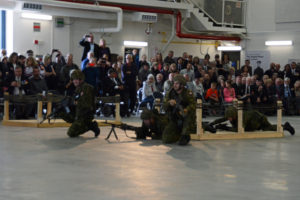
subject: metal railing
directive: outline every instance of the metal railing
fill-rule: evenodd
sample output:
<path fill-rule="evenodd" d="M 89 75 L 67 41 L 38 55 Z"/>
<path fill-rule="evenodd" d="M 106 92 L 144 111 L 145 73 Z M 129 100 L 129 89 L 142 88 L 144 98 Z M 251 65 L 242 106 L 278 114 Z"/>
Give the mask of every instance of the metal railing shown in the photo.
<path fill-rule="evenodd" d="M 246 26 L 246 21 L 247 1 L 245 0 L 184 0 L 192 4 L 208 17 L 215 25 L 220 26 L 227 26 L 245 28 Z"/>

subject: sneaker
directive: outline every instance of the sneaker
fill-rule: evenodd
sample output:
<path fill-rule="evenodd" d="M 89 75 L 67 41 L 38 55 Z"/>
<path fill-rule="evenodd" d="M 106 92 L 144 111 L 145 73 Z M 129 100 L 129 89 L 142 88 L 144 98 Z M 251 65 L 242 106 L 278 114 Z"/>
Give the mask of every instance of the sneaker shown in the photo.
<path fill-rule="evenodd" d="M 283 125 L 283 129 L 289 131 L 291 135 L 294 135 L 295 133 L 295 129 L 291 126 L 289 122 L 287 122 Z"/>
<path fill-rule="evenodd" d="M 92 124 L 92 129 L 91 129 L 94 133 L 95 134 L 95 138 L 97 138 L 100 134 L 100 130 L 98 126 L 98 123 L 95 121 L 93 121 Z"/>

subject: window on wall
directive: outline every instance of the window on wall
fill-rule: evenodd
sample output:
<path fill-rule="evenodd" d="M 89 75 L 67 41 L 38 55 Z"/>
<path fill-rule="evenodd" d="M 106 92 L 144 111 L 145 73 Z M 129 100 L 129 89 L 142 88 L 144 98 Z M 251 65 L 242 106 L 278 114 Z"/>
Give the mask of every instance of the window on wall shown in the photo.
<path fill-rule="evenodd" d="M 2 10 L 0 10 L 0 25 L 1 29 L 0 34 L 0 48 L 2 49 L 6 49 L 6 11 Z"/>

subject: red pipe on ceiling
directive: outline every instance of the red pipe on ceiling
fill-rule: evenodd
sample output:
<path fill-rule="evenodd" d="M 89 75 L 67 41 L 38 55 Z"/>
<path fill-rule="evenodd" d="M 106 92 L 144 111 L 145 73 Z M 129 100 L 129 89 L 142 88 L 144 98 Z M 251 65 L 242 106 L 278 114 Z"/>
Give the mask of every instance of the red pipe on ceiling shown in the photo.
<path fill-rule="evenodd" d="M 209 40 L 219 40 L 236 41 L 240 41 L 241 39 L 240 37 L 226 36 L 220 36 L 193 34 L 181 33 L 181 14 L 178 10 L 177 14 L 176 27 L 176 33 L 177 37 L 182 38 L 198 39 Z M 145 12 L 174 15 L 174 11 L 170 10 L 153 8 L 137 7 L 123 5 L 119 5 L 106 3 L 101 3 L 100 5 L 106 6 L 117 7 L 121 8 L 124 10 L 134 11 Z M 76 3 L 93 4 L 95 3 L 93 2 L 82 1 L 72 0 L 58 0 L 61 1 Z"/>

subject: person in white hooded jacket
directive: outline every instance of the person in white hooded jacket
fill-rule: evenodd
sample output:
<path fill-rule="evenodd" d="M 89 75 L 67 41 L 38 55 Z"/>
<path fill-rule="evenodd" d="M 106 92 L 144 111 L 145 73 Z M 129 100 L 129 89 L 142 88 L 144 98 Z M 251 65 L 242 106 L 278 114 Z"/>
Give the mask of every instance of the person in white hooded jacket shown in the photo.
<path fill-rule="evenodd" d="M 142 96 L 142 100 L 141 104 L 144 104 L 149 103 L 151 108 L 152 109 L 154 101 L 154 93 L 157 92 L 157 89 L 155 85 L 155 79 L 153 75 L 151 74 L 150 73 L 147 77 L 147 80 L 143 82 Z"/>

